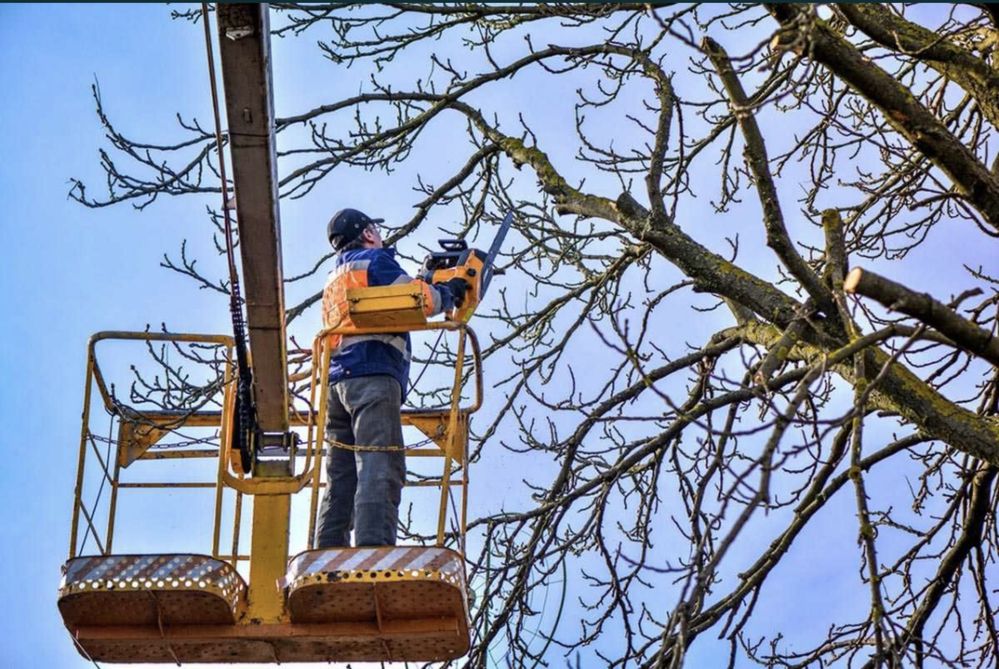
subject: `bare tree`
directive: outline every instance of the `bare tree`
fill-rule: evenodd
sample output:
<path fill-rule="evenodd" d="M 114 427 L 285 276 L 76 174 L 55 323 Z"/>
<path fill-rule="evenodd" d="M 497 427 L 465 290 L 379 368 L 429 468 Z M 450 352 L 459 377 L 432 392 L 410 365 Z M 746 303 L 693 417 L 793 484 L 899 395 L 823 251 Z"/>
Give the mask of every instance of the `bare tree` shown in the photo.
<path fill-rule="evenodd" d="M 999 660 L 996 608 L 996 472 L 999 467 L 997 281 L 981 258 L 995 259 L 999 222 L 999 29 L 995 6 L 498 4 L 279 5 L 274 35 L 315 40 L 331 67 L 315 76 L 358 76 L 359 93 L 278 119 L 282 196 L 301 199 L 338 170 L 364 168 L 412 185 L 415 214 L 393 228 L 392 242 L 456 219 L 454 234 L 487 235 L 498 211 L 516 209 L 516 240 L 503 256 L 507 287 L 477 319 L 490 334 L 488 418 L 475 422 L 475 461 L 522 462 L 513 480 L 493 482 L 508 498 L 480 500 L 473 528 L 474 649 L 461 666 L 724 666 L 995 666 Z M 136 141 L 119 133 L 94 91 L 111 149 L 101 154 L 109 188 L 98 197 L 76 181 L 70 195 L 89 207 L 128 202 L 141 209 L 163 195 L 218 192 L 213 135 L 195 122 L 182 122 L 188 139 L 168 146 Z M 950 282 L 932 297 L 906 286 L 929 262 Z M 185 255 L 168 267 L 222 289 Z M 933 251 L 946 237 L 963 238 L 963 258 Z M 314 294 L 288 311 L 292 320 L 317 300 Z"/>

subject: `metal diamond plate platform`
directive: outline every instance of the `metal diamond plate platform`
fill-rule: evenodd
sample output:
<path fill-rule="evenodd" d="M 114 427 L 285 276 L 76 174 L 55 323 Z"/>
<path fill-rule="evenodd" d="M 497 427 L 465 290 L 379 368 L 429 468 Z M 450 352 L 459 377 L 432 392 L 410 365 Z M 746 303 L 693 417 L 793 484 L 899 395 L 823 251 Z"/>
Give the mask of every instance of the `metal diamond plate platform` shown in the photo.
<path fill-rule="evenodd" d="M 58 605 L 68 628 L 80 625 L 94 626 L 181 624 L 232 624 L 236 621 L 238 605 L 247 588 L 238 573 L 228 564 L 203 555 L 174 554 L 170 555 L 134 555 L 81 557 L 70 560 L 65 566 Z"/>
<path fill-rule="evenodd" d="M 302 553 L 291 560 L 286 581 L 289 614 L 292 622 L 309 624 L 356 623 L 372 625 L 379 630 L 379 638 L 363 648 L 342 649 L 337 656 L 343 659 L 376 661 L 405 658 L 415 661 L 429 661 L 456 658 L 468 651 L 469 643 L 463 558 L 455 551 L 433 547 L 377 547 L 312 550 Z M 396 635 L 387 633 L 395 630 L 411 632 Z M 425 626 L 417 630 L 416 622 Z"/>
<path fill-rule="evenodd" d="M 310 550 L 292 559 L 282 585 L 287 596 L 288 622 L 263 624 L 245 615 L 246 584 L 229 564 L 197 554 L 78 557 L 66 563 L 58 603 L 65 623 L 83 656 L 97 661 L 130 663 L 341 662 L 378 661 L 434 661 L 459 657 L 469 650 L 464 568 L 462 556 L 448 549 L 415 547 Z"/>

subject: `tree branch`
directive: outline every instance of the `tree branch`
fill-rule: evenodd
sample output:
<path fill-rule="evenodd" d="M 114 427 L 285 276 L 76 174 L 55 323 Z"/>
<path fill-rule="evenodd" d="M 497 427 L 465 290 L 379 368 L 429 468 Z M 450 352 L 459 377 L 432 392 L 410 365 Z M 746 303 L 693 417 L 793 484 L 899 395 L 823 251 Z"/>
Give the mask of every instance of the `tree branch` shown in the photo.
<path fill-rule="evenodd" d="M 866 350 L 865 369 L 866 380 L 874 381 L 887 364 L 889 366 L 870 396 L 871 404 L 880 409 L 896 413 L 928 435 L 940 440 L 960 450 L 999 466 L 999 422 L 980 416 L 950 401 L 927 384 L 899 362 L 892 362 L 888 354 L 874 346 L 880 341 L 902 331 L 890 326 L 878 332 L 863 336 L 840 351 Z M 772 348 L 781 338 L 783 333 L 771 325 L 756 321 L 728 331 L 733 336 L 740 335 L 748 341 Z M 800 341 L 796 350 L 789 351 L 789 357 L 809 361 L 828 355 L 822 348 Z M 830 369 L 852 384 L 857 382 L 852 364 L 839 365 L 830 357 Z"/>
<path fill-rule="evenodd" d="M 757 123 L 747 96 L 727 54 L 722 46 L 709 37 L 704 37 L 701 44 L 714 66 L 730 99 L 730 107 L 739 124 L 745 139 L 745 157 L 752 173 L 763 212 L 763 219 L 768 245 L 802 286 L 815 300 L 819 308 L 829 316 L 836 316 L 836 310 L 830 289 L 822 284 L 815 272 L 807 265 L 795 248 L 786 227 L 773 178 L 770 171 L 765 141 Z"/>
<path fill-rule="evenodd" d="M 888 308 L 909 315 L 934 328 L 963 348 L 999 367 L 999 337 L 994 337 L 991 333 L 959 315 L 953 310 L 926 293 L 919 293 L 875 273 L 858 267 L 851 271 L 844 283 L 845 292 L 872 298 Z"/>
<path fill-rule="evenodd" d="M 967 50 L 952 43 L 946 37 L 905 19 L 885 5 L 838 3 L 837 8 L 852 24 L 881 45 L 893 51 L 900 51 L 926 63 L 931 67 L 952 80 L 974 97 L 983 113 L 994 126 L 999 128 L 999 74 L 990 65 Z"/>
<path fill-rule="evenodd" d="M 778 46 L 790 47 L 824 65 L 882 111 L 888 123 L 909 141 L 948 176 L 970 203 L 978 209 L 992 229 L 999 233 L 999 182 L 972 152 L 920 103 L 904 85 L 861 54 L 854 46 L 831 30 L 825 22 L 798 6 L 787 4 L 768 4 L 768 8 L 786 30 L 778 36 Z"/>

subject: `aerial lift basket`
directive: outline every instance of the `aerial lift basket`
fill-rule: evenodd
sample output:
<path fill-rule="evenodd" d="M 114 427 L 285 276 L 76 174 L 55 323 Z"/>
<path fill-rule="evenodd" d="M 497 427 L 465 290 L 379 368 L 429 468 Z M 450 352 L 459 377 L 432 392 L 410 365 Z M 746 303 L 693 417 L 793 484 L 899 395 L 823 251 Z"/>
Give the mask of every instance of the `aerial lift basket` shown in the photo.
<path fill-rule="evenodd" d="M 464 552 L 466 517 L 468 416 L 481 406 L 482 387 L 479 346 L 473 332 L 463 324 L 448 322 L 429 323 L 424 319 L 405 329 L 451 331 L 457 335 L 455 376 L 450 405 L 440 410 L 404 410 L 402 422 L 423 431 L 432 446 L 407 450 L 408 457 L 441 457 L 443 473 L 436 484 L 441 488 L 436 545 L 323 549 L 312 548 L 321 477 L 330 340 L 338 334 L 385 330 L 381 325 L 320 332 L 312 351 L 310 410 L 292 412 L 293 424 L 308 434 L 300 471 L 282 478 L 245 476 L 231 469 L 230 457 L 234 378 L 231 338 L 222 336 L 111 332 L 96 334 L 90 341 L 69 558 L 64 567 L 57 606 L 81 654 L 95 661 L 136 663 L 221 662 L 439 661 L 461 657 L 470 646 Z M 211 343 L 226 349 L 222 410 L 182 414 L 125 407 L 111 396 L 95 354 L 98 341 L 121 340 Z M 201 487 L 215 495 L 211 551 L 195 553 L 117 554 L 112 551 L 120 493 L 129 488 L 175 489 Z M 310 498 L 309 546 L 286 561 L 284 574 L 273 580 L 274 598 L 255 600 L 246 573 L 254 574 L 254 562 L 264 558 L 240 549 L 240 508 L 245 495 L 293 496 L 297 493 Z M 189 458 L 216 459 L 215 481 L 131 482 L 128 468 L 138 462 L 188 462 Z M 175 452 L 153 448 L 166 434 L 191 426 L 218 429 L 216 446 Z M 91 422 L 92 408 L 103 406 L 119 422 L 113 458 L 105 460 L 94 446 Z M 82 495 L 85 470 L 101 475 L 109 491 L 106 527 L 98 527 L 98 510 L 87 506 Z M 387 322 L 419 321 L 406 302 L 414 299 L 403 293 L 380 296 L 362 312 L 385 312 L 386 298 L 398 306 Z M 467 349 L 474 366 L 475 398 L 468 407 L 459 406 Z M 462 493 L 456 521 L 459 536 L 446 536 L 447 501 L 453 489 Z M 226 499 L 233 506 L 230 550 L 222 549 L 222 509 Z M 88 534 L 96 540 L 96 554 L 80 555 L 81 537 Z M 252 532 L 281 532 L 255 516 Z"/>

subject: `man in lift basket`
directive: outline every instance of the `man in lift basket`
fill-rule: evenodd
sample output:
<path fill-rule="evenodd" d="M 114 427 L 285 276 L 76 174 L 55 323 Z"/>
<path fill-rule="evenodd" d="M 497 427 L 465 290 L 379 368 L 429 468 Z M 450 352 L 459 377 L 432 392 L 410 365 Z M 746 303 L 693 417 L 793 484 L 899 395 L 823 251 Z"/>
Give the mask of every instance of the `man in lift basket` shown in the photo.
<path fill-rule="evenodd" d="M 318 548 L 350 546 L 350 530 L 355 529 L 356 546 L 395 546 L 398 512 L 406 470 L 400 410 L 407 391 L 412 345 L 408 333 L 343 335 L 332 353 L 329 374 L 327 437 L 332 446 L 327 459 L 327 488 L 323 499 L 317 533 Z M 395 259 L 395 249 L 385 248 L 378 225 L 384 219 L 372 219 L 360 211 L 347 208 L 336 213 L 327 225 L 327 235 L 338 256 L 323 293 L 323 327 L 338 326 L 347 312 L 347 289 L 416 282 L 422 290 L 425 316 L 431 316 L 462 306 L 469 285 L 459 277 L 434 285 L 408 277 Z"/>

